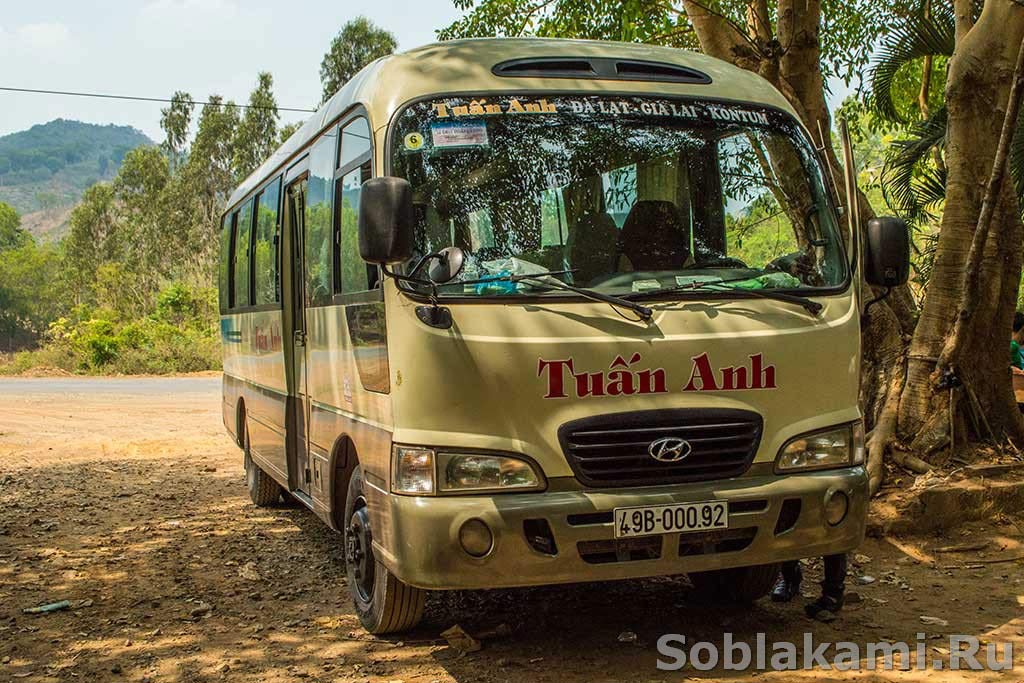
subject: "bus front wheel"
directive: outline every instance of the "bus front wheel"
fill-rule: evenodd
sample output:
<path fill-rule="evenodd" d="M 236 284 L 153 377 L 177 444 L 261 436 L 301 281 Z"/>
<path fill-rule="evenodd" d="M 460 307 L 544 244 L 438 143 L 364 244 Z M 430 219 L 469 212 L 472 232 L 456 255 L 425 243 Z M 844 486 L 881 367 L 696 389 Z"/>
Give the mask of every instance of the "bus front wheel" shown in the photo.
<path fill-rule="evenodd" d="M 357 466 L 351 476 L 346 497 L 344 538 L 347 579 L 357 615 L 364 627 L 370 634 L 382 634 L 406 631 L 416 626 L 422 618 L 426 591 L 404 584 L 373 556 L 372 536 L 367 505 L 363 490 L 361 467 Z"/>

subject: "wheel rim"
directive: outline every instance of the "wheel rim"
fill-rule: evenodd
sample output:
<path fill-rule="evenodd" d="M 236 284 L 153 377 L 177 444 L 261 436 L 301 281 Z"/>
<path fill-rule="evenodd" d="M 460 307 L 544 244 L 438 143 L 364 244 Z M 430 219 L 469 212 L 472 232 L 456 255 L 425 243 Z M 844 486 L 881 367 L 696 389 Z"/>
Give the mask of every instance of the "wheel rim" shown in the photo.
<path fill-rule="evenodd" d="M 360 499 L 361 506 L 354 511 L 351 517 L 346 538 L 346 560 L 351 574 L 353 587 L 363 602 L 370 602 L 372 598 L 375 574 L 375 563 L 372 551 L 372 536 L 370 531 L 369 520 L 365 501 Z"/>

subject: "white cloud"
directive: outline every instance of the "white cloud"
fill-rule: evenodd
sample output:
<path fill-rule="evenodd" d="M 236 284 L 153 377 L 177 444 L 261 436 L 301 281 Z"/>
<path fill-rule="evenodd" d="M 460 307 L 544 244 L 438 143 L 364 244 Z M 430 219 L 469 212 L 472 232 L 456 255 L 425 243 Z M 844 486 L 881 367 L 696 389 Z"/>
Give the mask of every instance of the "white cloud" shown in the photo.
<path fill-rule="evenodd" d="M 64 46 L 70 41 L 70 30 L 65 24 L 56 22 L 28 23 L 15 29 L 15 40 L 26 48 L 40 50 L 48 50 Z"/>
<path fill-rule="evenodd" d="M 152 36 L 161 42 L 165 40 L 178 43 L 185 41 L 205 40 L 236 41 L 261 25 L 270 27 L 270 14 L 260 9 L 244 8 L 232 0 L 154 0 L 140 9 L 136 26 L 143 34 Z"/>

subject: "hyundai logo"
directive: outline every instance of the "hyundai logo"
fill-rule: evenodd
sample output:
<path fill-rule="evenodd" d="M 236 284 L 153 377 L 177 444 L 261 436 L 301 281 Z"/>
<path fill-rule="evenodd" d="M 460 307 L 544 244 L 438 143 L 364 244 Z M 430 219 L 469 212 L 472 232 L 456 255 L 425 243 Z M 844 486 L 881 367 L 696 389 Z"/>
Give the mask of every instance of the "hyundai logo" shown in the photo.
<path fill-rule="evenodd" d="M 692 451 L 692 447 L 690 443 L 684 439 L 673 437 L 667 437 L 653 441 L 648 447 L 648 452 L 653 459 L 662 462 L 676 462 L 681 460 L 688 456 Z"/>

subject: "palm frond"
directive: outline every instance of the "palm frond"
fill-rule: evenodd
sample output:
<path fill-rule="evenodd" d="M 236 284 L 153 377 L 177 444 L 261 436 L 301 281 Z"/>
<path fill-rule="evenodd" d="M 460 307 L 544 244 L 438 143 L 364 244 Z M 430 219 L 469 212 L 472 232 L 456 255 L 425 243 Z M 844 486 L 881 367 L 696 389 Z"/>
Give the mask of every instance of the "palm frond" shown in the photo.
<path fill-rule="evenodd" d="M 946 176 L 945 169 L 936 165 L 932 158 L 936 151 L 941 153 L 944 148 L 948 115 L 944 106 L 933 111 L 928 119 L 915 123 L 908 129 L 906 137 L 893 142 L 888 150 L 881 178 L 883 193 L 887 202 L 906 220 L 911 223 L 934 218 L 933 211 L 944 200 Z"/>
<path fill-rule="evenodd" d="M 893 87 L 897 72 L 902 66 L 925 56 L 952 56 L 955 44 L 955 20 L 951 6 L 942 3 L 934 7 L 930 18 L 926 17 L 922 9 L 903 19 L 893 27 L 883 40 L 876 57 L 868 72 L 867 80 L 870 85 L 867 101 L 870 107 L 882 118 L 893 122 L 902 123 L 903 119 L 896 107 L 893 98 Z"/>

